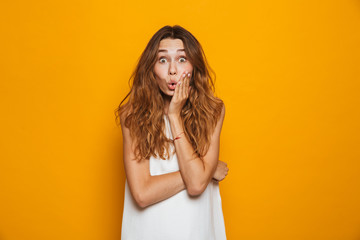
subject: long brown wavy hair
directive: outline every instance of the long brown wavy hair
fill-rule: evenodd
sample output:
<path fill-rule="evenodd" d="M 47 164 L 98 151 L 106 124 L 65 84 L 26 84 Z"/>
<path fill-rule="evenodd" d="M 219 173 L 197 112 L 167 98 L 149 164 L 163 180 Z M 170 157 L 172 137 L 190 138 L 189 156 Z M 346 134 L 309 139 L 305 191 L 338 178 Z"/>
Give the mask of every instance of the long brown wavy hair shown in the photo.
<path fill-rule="evenodd" d="M 138 160 L 144 159 L 148 159 L 152 156 L 159 157 L 164 160 L 170 157 L 169 150 L 170 144 L 173 144 L 172 140 L 167 138 L 164 132 L 165 127 L 164 112 L 164 102 L 162 93 L 157 83 L 154 71 L 154 66 L 157 59 L 157 53 L 159 46 L 161 40 L 166 38 L 182 40 L 187 58 L 193 66 L 193 71 L 191 75 L 190 85 L 192 89 L 188 98 L 180 113 L 183 124 L 185 135 L 192 145 L 197 156 L 201 158 L 206 154 L 210 145 L 211 136 L 222 111 L 223 101 L 215 96 L 215 88 L 214 84 L 216 75 L 209 65 L 207 61 L 202 47 L 198 41 L 189 31 L 178 25 L 171 26 L 167 25 L 157 31 L 152 37 L 141 55 L 135 68 L 129 80 L 130 91 L 121 102 L 115 111 L 116 121 L 120 116 L 124 121 L 125 126 L 129 128 L 131 137 L 135 142 L 135 155 Z M 130 96 L 129 100 L 123 105 L 124 100 Z"/>

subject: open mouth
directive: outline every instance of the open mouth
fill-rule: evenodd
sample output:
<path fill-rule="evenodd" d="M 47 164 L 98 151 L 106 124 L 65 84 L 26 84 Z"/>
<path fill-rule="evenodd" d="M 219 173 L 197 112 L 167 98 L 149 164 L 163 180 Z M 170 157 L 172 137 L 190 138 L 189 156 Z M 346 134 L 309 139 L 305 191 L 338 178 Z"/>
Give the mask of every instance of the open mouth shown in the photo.
<path fill-rule="evenodd" d="M 176 87 L 176 83 L 170 83 L 169 82 L 168 87 L 170 90 L 174 90 Z"/>

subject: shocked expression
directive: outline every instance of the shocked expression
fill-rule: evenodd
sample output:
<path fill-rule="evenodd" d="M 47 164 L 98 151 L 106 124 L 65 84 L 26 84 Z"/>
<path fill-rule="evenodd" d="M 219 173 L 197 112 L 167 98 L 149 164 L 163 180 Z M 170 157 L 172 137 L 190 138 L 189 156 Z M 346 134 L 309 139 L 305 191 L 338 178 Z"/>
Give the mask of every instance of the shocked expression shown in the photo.
<path fill-rule="evenodd" d="M 181 39 L 173 39 L 167 38 L 160 41 L 160 43 L 157 54 L 157 59 L 154 67 L 154 71 L 156 78 L 157 83 L 161 91 L 165 94 L 169 96 L 173 96 L 175 91 L 175 86 L 180 79 L 181 74 L 185 73 L 186 71 L 192 73 L 193 67 L 191 63 L 187 59 L 183 43 Z"/>

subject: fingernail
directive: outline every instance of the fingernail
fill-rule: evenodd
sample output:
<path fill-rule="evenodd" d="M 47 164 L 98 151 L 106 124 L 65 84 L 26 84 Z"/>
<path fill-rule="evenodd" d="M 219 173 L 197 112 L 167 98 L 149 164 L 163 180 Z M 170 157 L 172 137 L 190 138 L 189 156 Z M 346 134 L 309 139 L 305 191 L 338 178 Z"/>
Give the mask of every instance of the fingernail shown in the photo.
<path fill-rule="evenodd" d="M 188 76 L 190 76 L 190 73 L 188 73 Z"/>
<path fill-rule="evenodd" d="M 183 74 L 183 76 L 184 78 L 186 74 Z"/>

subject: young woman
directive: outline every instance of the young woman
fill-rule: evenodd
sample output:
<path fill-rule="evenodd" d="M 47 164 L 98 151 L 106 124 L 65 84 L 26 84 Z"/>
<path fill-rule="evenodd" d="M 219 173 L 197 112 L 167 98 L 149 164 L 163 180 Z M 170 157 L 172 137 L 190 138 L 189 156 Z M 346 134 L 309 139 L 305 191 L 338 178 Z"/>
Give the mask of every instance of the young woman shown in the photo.
<path fill-rule="evenodd" d="M 131 90 L 116 109 L 116 114 L 120 119 L 123 136 L 123 157 L 126 176 L 124 206 L 122 228 L 122 240 L 224 240 L 226 237 L 219 186 L 219 181 L 223 180 L 228 173 L 227 164 L 219 160 L 219 140 L 225 113 L 225 108 L 222 100 L 214 96 L 214 84 L 209 72 L 211 69 L 208 64 L 201 45 L 190 32 L 179 26 L 166 26 L 157 31 L 146 46 L 130 79 L 133 79 Z M 126 104 L 121 105 L 128 96 L 130 96 Z"/>

